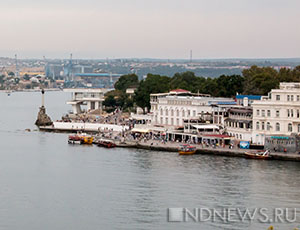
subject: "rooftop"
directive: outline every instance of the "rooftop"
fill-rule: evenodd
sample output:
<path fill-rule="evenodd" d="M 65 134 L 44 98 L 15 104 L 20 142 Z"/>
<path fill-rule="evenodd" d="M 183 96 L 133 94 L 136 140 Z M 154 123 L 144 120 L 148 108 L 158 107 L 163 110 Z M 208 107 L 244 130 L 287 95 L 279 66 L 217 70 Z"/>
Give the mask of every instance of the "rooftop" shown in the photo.
<path fill-rule="evenodd" d="M 241 99 L 248 98 L 250 100 L 261 100 L 261 97 L 263 96 L 257 95 L 236 95 L 236 99 Z"/>

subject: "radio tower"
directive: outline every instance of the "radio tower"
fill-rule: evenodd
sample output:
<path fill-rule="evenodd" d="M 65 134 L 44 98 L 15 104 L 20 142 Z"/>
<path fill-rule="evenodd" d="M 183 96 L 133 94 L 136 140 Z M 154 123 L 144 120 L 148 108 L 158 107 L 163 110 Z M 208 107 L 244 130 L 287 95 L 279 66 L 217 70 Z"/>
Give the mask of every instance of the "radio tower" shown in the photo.
<path fill-rule="evenodd" d="M 17 58 L 17 54 L 15 54 L 15 61 L 16 71 L 16 75 L 15 73 L 16 77 L 19 77 L 18 65 Z"/>

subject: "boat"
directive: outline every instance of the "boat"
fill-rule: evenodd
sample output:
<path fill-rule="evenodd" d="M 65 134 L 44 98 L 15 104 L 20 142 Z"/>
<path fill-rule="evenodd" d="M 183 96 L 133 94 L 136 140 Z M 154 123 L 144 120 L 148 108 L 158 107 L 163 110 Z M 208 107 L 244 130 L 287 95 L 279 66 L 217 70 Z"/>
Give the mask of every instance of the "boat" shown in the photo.
<path fill-rule="evenodd" d="M 94 138 L 91 136 L 84 134 L 78 134 L 76 135 L 70 135 L 68 138 L 68 143 L 71 144 L 87 144 L 91 145 L 93 142 Z"/>
<path fill-rule="evenodd" d="M 183 144 L 185 145 L 181 145 L 178 150 L 180 156 L 181 155 L 191 155 L 195 153 L 196 151 L 196 147 L 192 146 L 191 146 L 188 144 Z"/>
<path fill-rule="evenodd" d="M 245 152 L 245 156 L 252 159 L 269 159 L 271 158 L 270 151 L 271 150 L 265 150 L 267 151 L 262 152 L 264 151 L 250 152 Z"/>
<path fill-rule="evenodd" d="M 97 144 L 99 147 L 112 148 L 116 147 L 116 145 L 112 140 L 104 139 L 100 139 L 97 143 Z"/>

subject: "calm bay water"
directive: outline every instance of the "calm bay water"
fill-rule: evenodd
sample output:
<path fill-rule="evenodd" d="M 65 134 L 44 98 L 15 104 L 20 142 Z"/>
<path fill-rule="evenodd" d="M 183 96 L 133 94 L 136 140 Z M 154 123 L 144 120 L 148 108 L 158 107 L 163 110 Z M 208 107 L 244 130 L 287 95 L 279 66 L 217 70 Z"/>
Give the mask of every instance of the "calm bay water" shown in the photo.
<path fill-rule="evenodd" d="M 233 207 L 248 208 L 264 207 L 269 209 L 278 208 L 300 208 L 300 164 L 295 162 L 262 161 L 201 155 L 189 156 L 179 156 L 175 153 L 146 151 L 127 149 L 106 149 L 95 147 L 67 145 L 67 134 L 42 133 L 37 131 L 25 132 L 26 128 L 35 129 L 34 124 L 41 100 L 40 93 L 13 93 L 10 97 L 0 92 L 0 144 L 0 229 L 52 230 L 69 229 L 165 229 L 267 229 L 271 224 L 263 224 L 256 221 L 250 222 L 225 223 L 219 220 L 200 223 L 190 221 L 181 223 L 167 222 L 167 208 L 182 207 L 191 209 L 205 207 L 212 209 Z M 58 119 L 71 108 L 64 104 L 70 96 L 62 92 L 46 92 L 46 109 L 53 120 Z M 278 229 L 291 229 L 299 227 L 299 223 L 272 224 Z"/>

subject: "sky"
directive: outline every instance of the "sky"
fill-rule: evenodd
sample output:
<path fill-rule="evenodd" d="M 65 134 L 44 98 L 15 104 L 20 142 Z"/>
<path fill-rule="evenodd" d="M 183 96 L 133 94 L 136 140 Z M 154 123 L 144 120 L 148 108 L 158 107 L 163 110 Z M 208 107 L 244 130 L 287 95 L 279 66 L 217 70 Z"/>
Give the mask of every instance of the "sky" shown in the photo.
<path fill-rule="evenodd" d="M 93 59 L 110 58 L 149 58 L 188 59 L 192 50 L 194 59 L 217 58 L 287 58 L 300 57 L 300 0 L 11 0 L 0 3 L 0 24 L 1 28 L 0 49 L 0 56 L 12 57 L 17 53 L 19 58 L 68 58 L 72 52 L 74 58 L 89 58 Z"/>

